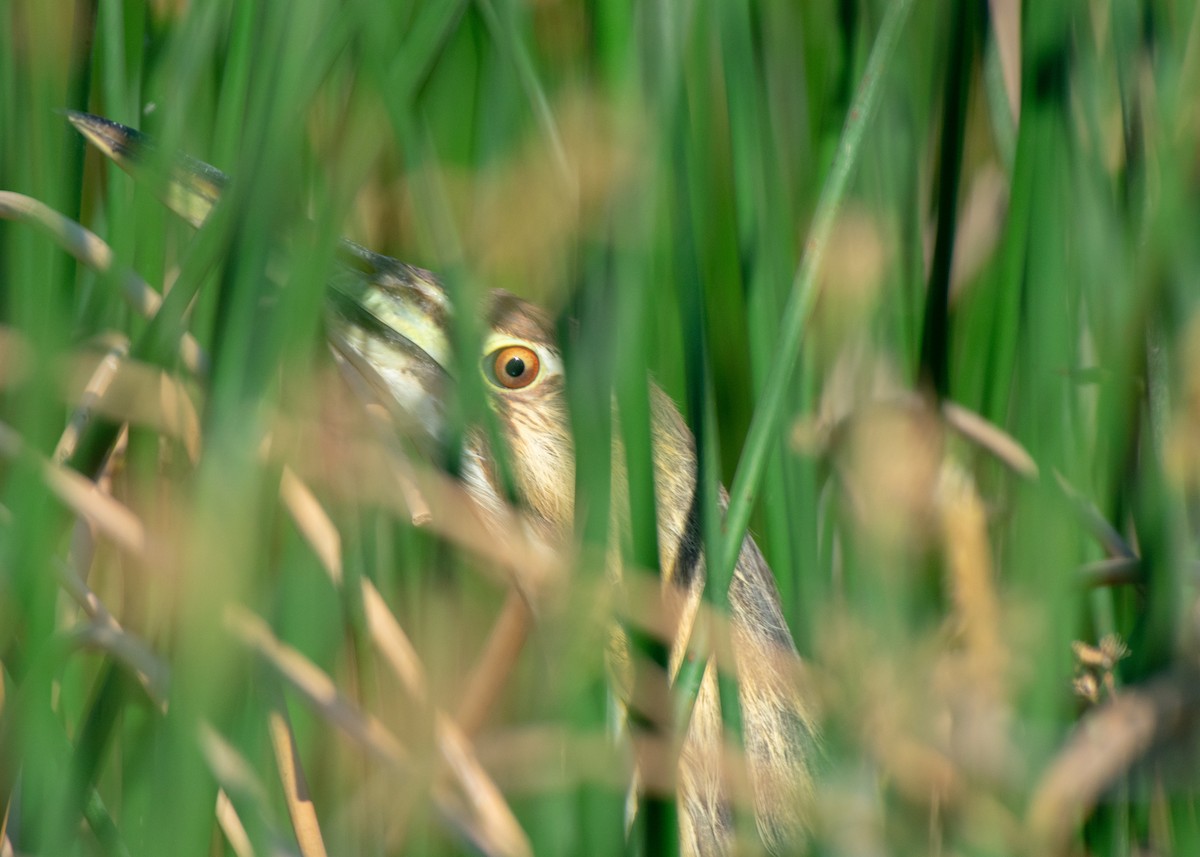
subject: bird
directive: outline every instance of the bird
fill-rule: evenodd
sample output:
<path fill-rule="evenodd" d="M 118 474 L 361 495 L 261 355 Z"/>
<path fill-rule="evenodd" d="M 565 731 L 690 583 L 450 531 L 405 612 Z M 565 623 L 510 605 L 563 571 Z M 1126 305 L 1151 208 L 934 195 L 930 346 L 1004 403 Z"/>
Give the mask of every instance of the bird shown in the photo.
<path fill-rule="evenodd" d="M 463 368 L 454 366 L 451 328 L 456 312 L 479 310 L 478 368 L 490 409 L 495 416 L 513 486 L 538 538 L 554 546 L 569 540 L 574 521 L 575 458 L 566 394 L 567 376 L 553 318 L 541 307 L 503 290 L 490 291 L 480 308 L 457 308 L 436 274 L 342 239 L 342 264 L 329 283 L 328 338 L 335 355 L 385 397 L 411 433 L 436 442 L 446 431 L 446 403 Z M 736 667 L 742 733 L 758 837 L 770 853 L 791 853 L 803 840 L 813 789 L 812 767 L 818 739 L 812 712 L 789 667 L 798 654 L 782 612 L 774 575 L 752 537 L 746 534 L 729 586 L 730 636 Z M 650 381 L 652 455 L 662 587 L 683 597 L 685 617 L 698 611 L 707 573 L 697 480 L 698 462 L 694 437 L 669 395 Z M 704 669 L 679 754 L 677 795 L 680 853 L 707 857 L 734 852 L 735 813 L 721 758 L 725 740 L 716 663 L 710 658 Z M 228 179 L 219 170 L 194 159 L 175 158 L 163 197 L 168 206 L 198 227 L 215 205 Z M 509 500 L 485 431 L 471 430 L 463 445 L 459 477 L 487 520 L 498 521 Z M 68 111 L 68 120 L 98 149 L 136 177 L 152 144 L 140 132 L 99 116 Z M 670 642 L 669 675 L 677 675 L 689 643 L 683 630 Z"/>

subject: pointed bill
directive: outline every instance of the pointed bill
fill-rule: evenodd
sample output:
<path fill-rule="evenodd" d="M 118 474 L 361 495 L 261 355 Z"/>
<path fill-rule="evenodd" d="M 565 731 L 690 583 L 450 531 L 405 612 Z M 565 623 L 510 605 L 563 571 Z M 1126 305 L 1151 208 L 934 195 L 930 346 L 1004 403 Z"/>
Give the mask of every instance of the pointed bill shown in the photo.
<path fill-rule="evenodd" d="M 188 157 L 173 158 L 166 178 L 153 173 L 154 147 L 146 136 L 135 130 L 102 117 L 75 111 L 66 111 L 67 118 L 80 133 L 103 153 L 136 179 L 150 181 L 169 208 L 197 228 L 208 218 L 228 180 L 226 175 L 210 165 Z"/>

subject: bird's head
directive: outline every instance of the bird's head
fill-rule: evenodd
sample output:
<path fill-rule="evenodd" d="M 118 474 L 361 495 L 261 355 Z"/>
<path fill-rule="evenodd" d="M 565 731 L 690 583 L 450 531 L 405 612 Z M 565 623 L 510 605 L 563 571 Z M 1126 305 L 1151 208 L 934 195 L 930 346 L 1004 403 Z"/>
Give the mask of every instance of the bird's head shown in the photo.
<path fill-rule="evenodd" d="M 466 365 L 456 366 L 452 335 L 453 311 L 448 295 L 434 274 L 352 246 L 352 266 L 332 282 L 328 320 L 330 340 L 339 359 L 384 402 L 394 406 L 396 419 L 409 434 L 437 446 L 445 441 L 448 401 L 465 372 L 477 373 L 507 448 L 505 455 L 521 498 L 546 535 L 556 539 L 567 532 L 573 517 L 574 455 L 565 397 L 562 357 L 555 340 L 553 322 L 542 309 L 505 291 L 490 291 L 480 309 L 478 347 L 469 350 Z M 463 464 L 465 482 L 484 509 L 499 508 L 504 493 L 485 431 L 469 429 Z"/>
<path fill-rule="evenodd" d="M 573 520 L 574 454 L 564 393 L 563 366 L 551 319 L 540 308 L 505 291 L 491 291 L 479 309 L 479 344 L 467 366 L 456 366 L 452 330 L 454 308 L 443 286 L 433 274 L 344 240 L 340 244 L 341 268 L 330 281 L 328 323 L 330 342 L 341 361 L 392 414 L 402 431 L 430 445 L 445 442 L 448 405 L 467 371 L 479 373 L 508 452 L 506 460 L 520 496 L 545 536 L 556 540 L 568 532 Z M 150 170 L 152 146 L 145 136 L 118 123 L 91 114 L 68 112 L 68 119 L 92 144 L 128 172 L 153 184 L 168 206 L 197 227 L 209 217 L 229 179 L 219 170 L 188 157 L 173 158 L 166 176 Z M 504 493 L 486 432 L 469 426 L 462 471 L 467 487 L 486 511 L 502 508 Z"/>

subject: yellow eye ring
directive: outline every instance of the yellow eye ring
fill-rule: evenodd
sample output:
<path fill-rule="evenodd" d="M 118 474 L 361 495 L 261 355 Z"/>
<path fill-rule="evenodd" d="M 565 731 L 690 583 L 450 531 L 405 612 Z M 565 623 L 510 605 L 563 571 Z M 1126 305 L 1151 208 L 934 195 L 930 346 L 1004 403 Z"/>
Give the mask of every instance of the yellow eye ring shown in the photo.
<path fill-rule="evenodd" d="M 524 346 L 514 345 L 498 349 L 487 359 L 491 366 L 491 375 L 497 384 L 507 389 L 518 390 L 529 386 L 537 378 L 540 371 L 540 362 L 536 353 L 531 349 Z"/>

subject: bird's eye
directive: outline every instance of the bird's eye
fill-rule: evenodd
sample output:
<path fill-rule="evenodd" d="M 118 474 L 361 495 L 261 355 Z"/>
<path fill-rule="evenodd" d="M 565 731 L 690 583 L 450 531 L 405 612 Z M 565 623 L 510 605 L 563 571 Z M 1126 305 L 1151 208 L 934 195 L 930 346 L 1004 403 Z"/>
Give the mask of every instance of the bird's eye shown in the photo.
<path fill-rule="evenodd" d="M 491 375 L 499 385 L 512 390 L 522 389 L 530 385 L 538 376 L 540 369 L 540 362 L 536 353 L 528 347 L 514 345 L 498 349 L 488 359 L 491 369 Z"/>

